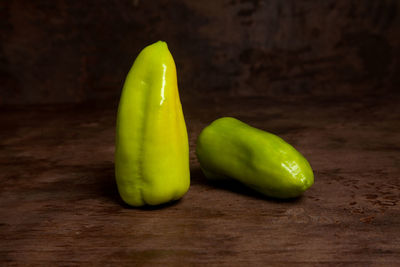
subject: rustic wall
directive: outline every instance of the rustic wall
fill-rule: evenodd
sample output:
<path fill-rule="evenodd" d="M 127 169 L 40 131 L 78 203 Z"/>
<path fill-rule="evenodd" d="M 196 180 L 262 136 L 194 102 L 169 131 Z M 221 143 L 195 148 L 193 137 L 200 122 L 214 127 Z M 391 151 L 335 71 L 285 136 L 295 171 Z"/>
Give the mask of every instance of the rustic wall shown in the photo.
<path fill-rule="evenodd" d="M 182 98 L 225 95 L 238 96 L 302 97 L 311 95 L 320 97 L 341 96 L 354 98 L 366 95 L 389 95 L 395 93 L 400 84 L 400 0 L 336 0 L 316 1 L 244 0 L 207 1 L 173 0 L 148 1 L 140 0 L 119 1 L 115 0 L 79 1 L 57 0 L 53 1 L 7 0 L 0 2 L 0 104 L 106 101 L 115 103 L 118 99 L 123 80 L 135 57 L 142 47 L 160 39 L 167 41 L 177 63 Z"/>

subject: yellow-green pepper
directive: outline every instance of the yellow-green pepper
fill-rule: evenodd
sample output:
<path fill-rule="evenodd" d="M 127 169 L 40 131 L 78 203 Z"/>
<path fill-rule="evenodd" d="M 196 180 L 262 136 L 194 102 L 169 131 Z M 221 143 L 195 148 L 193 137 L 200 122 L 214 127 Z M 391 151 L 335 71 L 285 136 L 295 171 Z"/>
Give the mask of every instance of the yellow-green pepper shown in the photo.
<path fill-rule="evenodd" d="M 118 108 L 116 131 L 115 174 L 119 193 L 124 202 L 132 206 L 156 205 L 179 199 L 187 192 L 190 183 L 188 138 L 177 85 L 176 67 L 172 56 L 165 42 L 160 41 L 144 48 L 137 57 L 125 80 Z"/>
<path fill-rule="evenodd" d="M 199 136 L 197 142 L 196 153 L 205 176 L 210 179 L 228 179 L 232 178 L 267 196 L 279 198 L 290 198 L 298 196 L 312 185 L 314 181 L 313 172 L 309 163 L 296 149 L 279 137 L 272 134 L 250 126 L 236 119 L 228 117 L 224 117 L 216 120 L 204 129 Z"/>

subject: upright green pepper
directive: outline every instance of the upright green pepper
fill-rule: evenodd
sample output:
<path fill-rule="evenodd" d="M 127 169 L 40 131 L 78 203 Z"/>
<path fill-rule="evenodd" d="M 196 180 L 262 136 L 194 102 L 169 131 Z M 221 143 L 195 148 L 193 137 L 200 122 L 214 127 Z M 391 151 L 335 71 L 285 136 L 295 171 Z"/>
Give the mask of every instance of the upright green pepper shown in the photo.
<path fill-rule="evenodd" d="M 296 149 L 279 137 L 272 134 L 250 126 L 236 119 L 228 117 L 224 117 L 216 120 L 204 129 L 198 137 L 196 151 L 202 169 L 206 177 L 210 179 L 223 179 L 232 178 L 268 196 L 279 198 L 289 198 L 298 196 L 312 185 L 314 181 L 313 172 L 308 162 Z"/>
<path fill-rule="evenodd" d="M 165 42 L 159 41 L 143 49 L 136 59 L 126 78 L 123 88 L 118 109 L 116 132 L 115 173 L 118 188 L 121 198 L 128 204 L 134 206 L 157 205 L 181 198 L 187 192 L 190 183 L 188 138 L 178 90 L 175 63 Z"/>

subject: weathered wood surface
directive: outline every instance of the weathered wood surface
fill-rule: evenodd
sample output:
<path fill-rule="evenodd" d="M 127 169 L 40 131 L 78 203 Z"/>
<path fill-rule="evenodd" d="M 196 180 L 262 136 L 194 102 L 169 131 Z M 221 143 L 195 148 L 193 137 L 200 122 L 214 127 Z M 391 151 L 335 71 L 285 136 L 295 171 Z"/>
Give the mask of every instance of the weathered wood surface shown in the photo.
<path fill-rule="evenodd" d="M 122 204 L 117 193 L 113 170 L 115 107 L 108 108 L 85 106 L 39 106 L 1 109 L 0 116 L 1 129 L 0 136 L 0 264 L 67 265 L 97 264 L 126 265 L 208 265 L 217 266 L 310 264 L 347 264 L 353 266 L 383 265 L 390 266 L 400 265 L 400 134 L 400 113 L 398 99 L 383 100 L 376 98 L 334 101 L 313 100 L 272 102 L 264 98 L 216 98 L 183 103 L 190 138 L 192 183 L 189 191 L 181 201 L 158 208 L 132 209 Z M 291 143 L 308 158 L 315 171 L 315 185 L 300 198 L 290 201 L 279 201 L 265 198 L 237 185 L 214 185 L 207 182 L 201 172 L 194 154 L 195 140 L 201 129 L 212 120 L 223 115 L 235 116 L 255 126 L 278 134 Z"/>

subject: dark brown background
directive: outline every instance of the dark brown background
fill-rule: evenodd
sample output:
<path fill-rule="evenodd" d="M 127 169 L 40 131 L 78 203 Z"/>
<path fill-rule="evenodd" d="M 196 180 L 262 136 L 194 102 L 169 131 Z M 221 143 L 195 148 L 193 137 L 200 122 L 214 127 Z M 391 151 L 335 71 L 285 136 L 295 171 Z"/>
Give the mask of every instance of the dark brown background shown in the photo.
<path fill-rule="evenodd" d="M 286 266 L 290 265 L 359 266 L 400 266 L 400 91 L 400 0 L 303 0 L 248 0 L 206 1 L 172 0 L 88 1 L 0 0 L 0 265 L 77 266 L 83 265 L 154 266 Z M 140 49 L 157 40 L 166 40 L 177 64 L 180 94 L 189 136 L 191 181 L 190 189 L 180 201 L 153 208 L 132 209 L 122 203 L 116 187 L 114 173 L 114 146 L 116 110 L 124 78 Z M 195 154 L 196 140 L 201 130 L 214 119 L 222 116 L 232 116 L 261 129 L 277 134 L 296 148 L 309 160 L 315 174 L 315 184 L 299 198 L 283 201 L 264 197 L 237 183 L 212 184 L 203 176 Z"/>
<path fill-rule="evenodd" d="M 117 102 L 124 78 L 138 52 L 145 46 L 158 40 L 166 40 L 177 64 L 181 94 L 183 98 L 218 95 L 283 97 L 290 96 L 340 96 L 358 98 L 364 95 L 386 95 L 398 92 L 400 75 L 399 20 L 400 2 L 396 0 L 378 0 L 358 1 L 338 0 L 314 1 L 242 0 L 208 1 L 175 0 L 145 1 L 138 0 L 122 1 L 113 0 L 93 1 L 45 1 L 16 0 L 0 2 L 0 104 L 78 102 L 96 101 Z"/>

